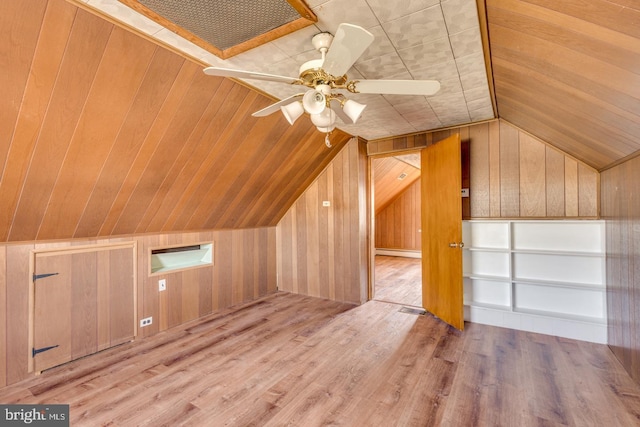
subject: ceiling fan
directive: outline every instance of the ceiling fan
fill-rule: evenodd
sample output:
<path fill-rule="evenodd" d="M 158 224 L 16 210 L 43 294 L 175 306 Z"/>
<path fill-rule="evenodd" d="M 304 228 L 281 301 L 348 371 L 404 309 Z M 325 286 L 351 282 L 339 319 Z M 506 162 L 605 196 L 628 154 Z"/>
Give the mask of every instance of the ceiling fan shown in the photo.
<path fill-rule="evenodd" d="M 421 95 L 434 95 L 440 88 L 440 82 L 433 80 L 349 80 L 346 73 L 372 42 L 375 37 L 368 30 L 356 25 L 343 23 L 338 26 L 335 36 L 327 32 L 322 32 L 313 36 L 312 41 L 314 48 L 320 52 L 321 58 L 305 62 L 300 68 L 298 78 L 240 70 L 216 67 L 208 67 L 203 70 L 208 75 L 270 81 L 310 87 L 307 91 L 288 97 L 252 114 L 255 117 L 263 117 L 280 110 L 291 125 L 305 112 L 309 114 L 312 122 L 320 132 L 325 132 L 325 144 L 330 147 L 329 133 L 335 129 L 337 116 L 346 124 L 356 123 L 367 105 L 346 98 L 342 92 L 374 94 Z"/>

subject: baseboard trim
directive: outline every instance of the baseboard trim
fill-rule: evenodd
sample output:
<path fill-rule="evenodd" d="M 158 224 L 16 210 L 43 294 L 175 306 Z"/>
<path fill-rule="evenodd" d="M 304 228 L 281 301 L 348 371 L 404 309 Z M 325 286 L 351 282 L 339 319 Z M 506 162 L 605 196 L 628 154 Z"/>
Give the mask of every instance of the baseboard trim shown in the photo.
<path fill-rule="evenodd" d="M 394 249 L 384 249 L 376 248 L 376 255 L 397 256 L 401 257 L 414 258 L 421 259 L 421 251 L 408 250 Z"/>

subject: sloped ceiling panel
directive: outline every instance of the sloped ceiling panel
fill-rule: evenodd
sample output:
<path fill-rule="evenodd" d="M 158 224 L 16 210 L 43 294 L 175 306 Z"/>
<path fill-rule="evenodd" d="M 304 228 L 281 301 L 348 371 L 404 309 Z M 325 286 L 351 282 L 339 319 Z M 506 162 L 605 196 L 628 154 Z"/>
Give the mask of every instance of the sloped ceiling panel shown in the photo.
<path fill-rule="evenodd" d="M 550 143 L 596 168 L 601 169 L 612 163 L 640 150 L 640 5 L 637 1 L 621 0 L 487 0 L 490 45 L 498 111 L 500 117 Z"/>
<path fill-rule="evenodd" d="M 374 210 L 376 214 L 380 212 L 398 197 L 407 188 L 420 177 L 420 169 L 396 157 L 382 157 L 373 160 L 373 170 L 375 194 L 374 201 Z M 419 153 L 417 156 L 419 162 Z"/>
<path fill-rule="evenodd" d="M 254 120 L 249 114 L 270 104 L 272 100 L 228 79 L 205 77 L 201 66 L 110 23 L 63 0 L 37 1 L 5 0 L 0 4 L 0 58 L 3 75 L 0 102 L 0 173 L 0 242 L 106 236 L 137 233 L 274 226 L 290 205 L 351 137 L 341 132 L 332 134 L 334 149 L 326 148 L 323 137 L 308 121 L 302 120 L 291 127 L 280 114 Z"/>

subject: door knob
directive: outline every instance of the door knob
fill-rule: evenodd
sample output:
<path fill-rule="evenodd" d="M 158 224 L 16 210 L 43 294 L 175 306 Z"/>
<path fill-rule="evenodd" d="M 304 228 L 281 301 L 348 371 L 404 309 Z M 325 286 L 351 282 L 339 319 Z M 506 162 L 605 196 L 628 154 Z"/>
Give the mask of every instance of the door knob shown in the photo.
<path fill-rule="evenodd" d="M 449 242 L 449 247 L 452 248 L 458 248 L 456 247 L 462 248 L 464 247 L 464 243 L 462 242 L 458 243 L 454 242 L 450 243 Z"/>

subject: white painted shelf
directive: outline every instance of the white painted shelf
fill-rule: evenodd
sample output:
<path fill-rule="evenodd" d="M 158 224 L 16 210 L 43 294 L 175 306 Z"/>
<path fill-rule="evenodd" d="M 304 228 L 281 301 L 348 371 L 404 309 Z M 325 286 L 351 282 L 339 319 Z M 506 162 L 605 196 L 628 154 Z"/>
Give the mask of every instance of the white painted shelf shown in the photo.
<path fill-rule="evenodd" d="M 463 241 L 465 245 L 463 256 L 465 318 L 469 321 L 566 337 L 601 343 L 607 343 L 606 313 L 605 230 L 604 221 L 593 220 L 463 220 Z"/>

